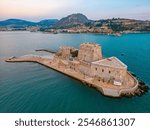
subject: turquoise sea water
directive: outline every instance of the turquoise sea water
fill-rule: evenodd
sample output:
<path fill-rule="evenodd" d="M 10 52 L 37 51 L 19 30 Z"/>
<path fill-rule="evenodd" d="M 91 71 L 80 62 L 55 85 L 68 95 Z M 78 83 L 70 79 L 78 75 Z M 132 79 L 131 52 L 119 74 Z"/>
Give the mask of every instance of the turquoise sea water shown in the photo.
<path fill-rule="evenodd" d="M 125 98 L 121 98 L 117 99 L 103 96 L 101 93 L 94 89 L 84 85 L 78 81 L 77 81 L 50 69 L 35 63 L 7 63 L 0 60 L 0 112 L 150 112 L 150 91 L 141 97 Z M 128 69 L 136 74 L 140 78 L 148 85 L 150 86 L 150 34 L 127 34 L 120 37 L 111 36 L 96 34 L 45 34 L 41 33 L 19 32 L 0 32 L 0 58 L 11 56 L 19 56 L 27 54 L 35 54 L 34 49 L 49 48 L 57 50 L 61 46 L 70 46 L 77 47 L 83 42 L 94 42 L 102 45 L 103 52 L 104 57 L 115 56 L 128 65 Z M 124 56 L 120 56 L 123 52 Z"/>

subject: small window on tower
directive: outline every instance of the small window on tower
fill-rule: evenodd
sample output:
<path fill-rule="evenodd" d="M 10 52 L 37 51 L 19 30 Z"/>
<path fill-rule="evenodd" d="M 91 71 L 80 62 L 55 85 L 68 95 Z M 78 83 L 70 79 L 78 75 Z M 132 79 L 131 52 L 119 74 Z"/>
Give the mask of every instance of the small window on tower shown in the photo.
<path fill-rule="evenodd" d="M 111 72 L 112 71 L 109 71 L 109 75 Z"/>
<path fill-rule="evenodd" d="M 97 71 L 97 68 L 94 69 Z"/>
<path fill-rule="evenodd" d="M 102 72 L 104 72 L 104 69 L 102 69 Z"/>

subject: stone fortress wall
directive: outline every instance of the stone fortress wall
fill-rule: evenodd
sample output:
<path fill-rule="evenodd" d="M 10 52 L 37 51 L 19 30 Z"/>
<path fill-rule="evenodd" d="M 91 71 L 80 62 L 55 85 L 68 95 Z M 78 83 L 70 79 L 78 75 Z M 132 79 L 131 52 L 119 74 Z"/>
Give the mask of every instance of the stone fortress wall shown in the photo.
<path fill-rule="evenodd" d="M 84 43 L 82 44 L 81 44 L 79 49 L 78 51 L 78 55 L 75 56 L 77 57 L 72 57 L 72 52 L 75 52 L 77 49 L 70 47 L 61 47 L 56 57 L 57 59 L 54 58 L 54 61 L 56 61 L 59 67 L 63 67 L 65 69 L 70 69 L 70 70 L 78 72 L 84 75 L 85 76 L 90 77 L 96 80 L 97 81 L 106 83 L 117 86 L 117 87 L 126 86 L 127 86 L 135 83 L 132 83 L 132 79 L 128 76 L 127 71 L 127 66 L 123 63 L 117 58 L 115 57 L 105 58 L 103 59 L 102 57 L 101 46 L 97 44 L 91 43 Z"/>
<path fill-rule="evenodd" d="M 78 60 L 81 61 L 79 68 L 80 72 L 81 72 L 89 76 L 97 78 L 98 80 L 102 80 L 103 82 L 107 82 L 114 83 L 114 81 L 118 82 L 120 84 L 124 84 L 127 72 L 127 66 L 123 64 L 120 60 L 115 57 L 108 58 L 106 59 L 102 59 L 102 56 L 101 47 L 97 44 L 83 43 L 85 44 L 81 44 L 79 49 Z"/>
<path fill-rule="evenodd" d="M 111 58 L 104 59 L 96 62 L 92 62 L 91 67 L 91 71 L 93 74 L 93 76 L 99 78 L 99 79 L 104 81 L 105 82 L 115 83 L 114 82 L 114 81 L 118 82 L 122 84 L 125 84 L 125 81 L 127 73 L 127 66 L 123 64 L 120 60 L 115 57 L 111 57 Z"/>
<path fill-rule="evenodd" d="M 78 59 L 81 61 L 90 62 L 97 61 L 102 59 L 101 48 L 98 44 L 95 44 L 91 43 L 93 44 L 87 43 L 83 43 L 85 44 L 81 44 L 79 50 Z"/>

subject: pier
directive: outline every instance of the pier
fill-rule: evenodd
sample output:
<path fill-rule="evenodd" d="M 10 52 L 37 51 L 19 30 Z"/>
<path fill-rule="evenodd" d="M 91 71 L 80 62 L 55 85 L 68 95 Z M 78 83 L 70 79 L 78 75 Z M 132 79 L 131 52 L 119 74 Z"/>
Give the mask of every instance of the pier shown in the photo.
<path fill-rule="evenodd" d="M 47 49 L 38 49 L 34 51 L 42 51 L 52 53 L 56 53 L 58 52 L 53 50 Z"/>

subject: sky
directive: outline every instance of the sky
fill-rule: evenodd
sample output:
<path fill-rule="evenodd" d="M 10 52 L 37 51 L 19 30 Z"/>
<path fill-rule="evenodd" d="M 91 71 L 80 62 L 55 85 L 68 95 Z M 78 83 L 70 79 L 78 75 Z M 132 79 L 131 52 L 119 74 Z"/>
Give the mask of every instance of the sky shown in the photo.
<path fill-rule="evenodd" d="M 95 20 L 111 18 L 115 17 L 116 18 L 120 17 L 121 18 L 130 18 L 144 20 L 150 20 L 150 0 L 0 0 L 0 20 L 3 20 L 11 18 L 19 18 L 34 21 L 39 21 L 43 19 L 52 19 L 56 18 L 57 19 L 61 19 L 61 18 L 74 13 L 81 13 L 85 15 L 90 19 Z"/>

